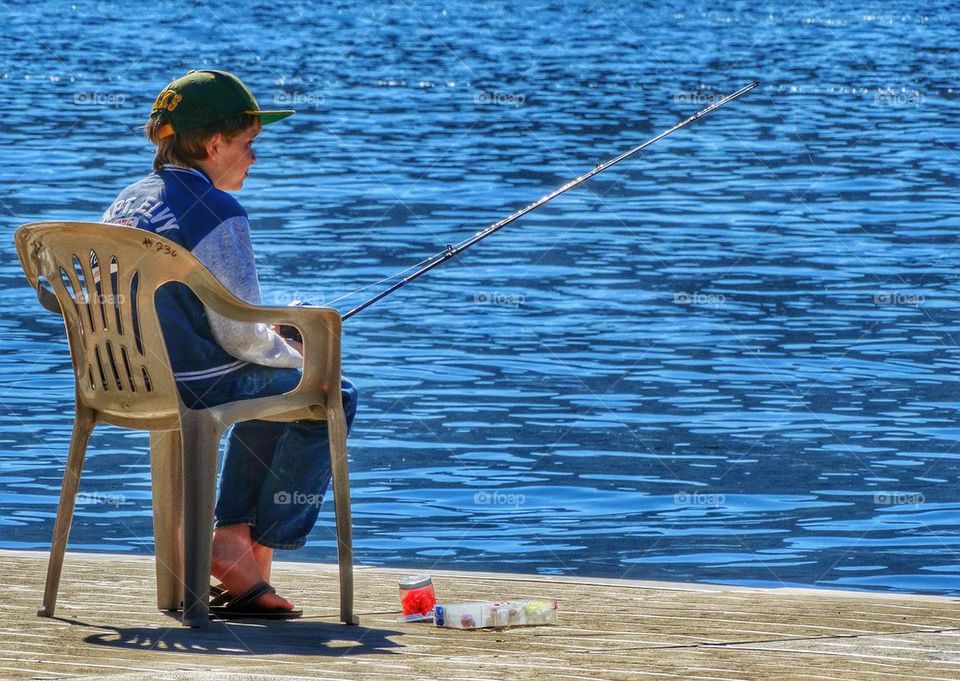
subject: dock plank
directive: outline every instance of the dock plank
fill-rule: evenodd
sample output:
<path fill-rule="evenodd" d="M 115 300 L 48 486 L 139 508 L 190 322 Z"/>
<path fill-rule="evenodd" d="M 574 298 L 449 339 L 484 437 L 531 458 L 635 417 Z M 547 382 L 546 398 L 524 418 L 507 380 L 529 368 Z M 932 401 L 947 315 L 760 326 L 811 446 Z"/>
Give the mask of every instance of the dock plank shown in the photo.
<path fill-rule="evenodd" d="M 41 551 L 0 551 L 0 566 L 6 598 L 0 601 L 0 678 L 107 678 L 117 681 L 184 681 L 196 679 L 345 679 L 361 681 L 396 678 L 471 681 L 499 679 L 676 679 L 712 681 L 802 679 L 809 680 L 960 681 L 960 606 L 954 598 L 798 589 L 752 589 L 705 585 L 444 571 L 432 572 L 440 599 L 452 602 L 545 596 L 561 601 L 560 625 L 503 630 L 461 631 L 398 622 L 397 581 L 406 571 L 365 567 L 357 569 L 357 607 L 362 624 L 350 627 L 339 624 L 336 566 L 278 562 L 272 582 L 306 612 L 304 619 L 286 622 L 216 622 L 203 631 L 182 628 L 174 616 L 154 609 L 153 558 L 67 552 L 56 618 L 38 618 L 47 556 Z"/>

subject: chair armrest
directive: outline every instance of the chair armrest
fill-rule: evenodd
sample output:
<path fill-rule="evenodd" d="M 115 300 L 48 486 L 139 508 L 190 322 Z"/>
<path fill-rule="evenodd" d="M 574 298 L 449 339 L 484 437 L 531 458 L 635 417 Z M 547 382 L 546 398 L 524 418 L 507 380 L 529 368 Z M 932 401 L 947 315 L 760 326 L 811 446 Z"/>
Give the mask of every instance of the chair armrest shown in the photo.
<path fill-rule="evenodd" d="M 35 243 L 32 248 L 28 245 L 30 241 L 30 230 L 24 229 L 25 225 L 20 227 L 15 234 L 15 243 L 19 260 L 29 283 L 35 290 L 40 304 L 47 310 L 62 316 L 62 311 L 55 294 L 44 286 L 35 265 L 34 259 L 30 256 L 40 251 Z"/>
<path fill-rule="evenodd" d="M 265 323 L 294 326 L 301 331 L 304 348 L 304 369 L 301 384 L 291 395 L 305 391 L 323 391 L 334 404 L 340 401 L 340 338 L 342 322 L 339 312 L 334 309 L 285 306 L 270 307 L 250 304 L 234 295 L 191 253 L 181 246 L 158 235 L 128 228 L 102 225 L 118 231 L 115 236 L 133 242 L 150 254 L 150 258 L 162 260 L 161 266 L 152 268 L 152 277 L 148 290 L 154 291 L 167 282 L 179 282 L 187 286 L 205 306 L 222 316 L 235 321 L 251 323 Z"/>
<path fill-rule="evenodd" d="M 292 306 L 266 306 L 250 304 L 236 297 L 207 271 L 203 269 L 202 276 L 184 282 L 196 294 L 203 304 L 222 316 L 235 321 L 293 326 L 299 330 L 303 340 L 304 358 L 303 379 L 300 387 L 321 385 L 324 389 L 340 395 L 340 364 L 342 320 L 338 310 L 331 308 Z M 332 380 L 334 385 L 326 386 Z"/>
<path fill-rule="evenodd" d="M 36 289 L 38 300 L 43 307 L 49 311 L 62 316 L 63 313 L 56 295 L 38 282 Z"/>

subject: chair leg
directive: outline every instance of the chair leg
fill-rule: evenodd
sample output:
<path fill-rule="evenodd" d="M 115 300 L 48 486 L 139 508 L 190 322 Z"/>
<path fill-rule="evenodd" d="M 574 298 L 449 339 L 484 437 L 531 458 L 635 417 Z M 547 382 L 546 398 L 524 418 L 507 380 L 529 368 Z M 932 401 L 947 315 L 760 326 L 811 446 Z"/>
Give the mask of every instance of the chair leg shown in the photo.
<path fill-rule="evenodd" d="M 56 518 L 47 570 L 42 606 L 37 615 L 44 617 L 53 617 L 55 613 L 58 591 L 65 551 L 71 527 L 81 472 L 89 439 L 96 423 L 94 411 L 78 405 L 68 455 Z"/>
<path fill-rule="evenodd" d="M 335 508 L 340 586 L 340 619 L 345 624 L 359 624 L 359 619 L 353 612 L 354 589 L 353 576 L 351 514 L 350 505 L 350 493 L 346 443 L 347 427 L 342 407 L 329 408 L 327 414 Z"/>
<path fill-rule="evenodd" d="M 192 627 L 206 627 L 209 622 L 209 600 L 213 520 L 216 484 L 216 468 L 220 437 L 222 430 L 215 419 L 201 411 L 183 410 L 181 415 L 183 503 L 184 608 L 182 621 L 184 625 Z"/>
<path fill-rule="evenodd" d="M 177 431 L 152 431 L 150 450 L 157 593 L 158 609 L 174 611 L 180 607 L 183 597 L 183 559 L 182 546 L 183 500 L 181 446 L 181 434 Z"/>

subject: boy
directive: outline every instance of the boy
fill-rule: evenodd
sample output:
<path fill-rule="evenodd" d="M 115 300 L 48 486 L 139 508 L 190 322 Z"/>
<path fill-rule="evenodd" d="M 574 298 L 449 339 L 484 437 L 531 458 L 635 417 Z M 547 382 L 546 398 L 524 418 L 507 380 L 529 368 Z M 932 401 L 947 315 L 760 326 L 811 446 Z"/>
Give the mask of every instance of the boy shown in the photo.
<path fill-rule="evenodd" d="M 288 117 L 294 111 L 261 111 L 249 89 L 230 72 L 193 71 L 169 84 L 157 98 L 146 126 L 146 136 L 157 146 L 152 174 L 123 190 L 101 220 L 146 229 L 174 241 L 191 251 L 233 294 L 255 305 L 261 301 L 246 212 L 228 192 L 240 190 L 256 158 L 252 144 L 263 125 Z M 316 520 L 331 475 L 326 422 L 279 423 L 252 421 L 238 424 L 230 431 L 218 492 L 213 543 L 212 572 L 226 590 L 211 602 L 225 616 L 293 618 L 302 614 L 269 585 L 273 549 L 300 548 Z M 183 284 L 172 284 L 158 291 L 157 306 L 181 398 L 190 409 L 238 400 L 286 393 L 299 383 L 303 361 L 301 344 L 285 340 L 267 325 L 235 322 L 206 309 Z M 348 427 L 353 421 L 357 398 L 356 387 L 343 380 L 343 401 Z"/>

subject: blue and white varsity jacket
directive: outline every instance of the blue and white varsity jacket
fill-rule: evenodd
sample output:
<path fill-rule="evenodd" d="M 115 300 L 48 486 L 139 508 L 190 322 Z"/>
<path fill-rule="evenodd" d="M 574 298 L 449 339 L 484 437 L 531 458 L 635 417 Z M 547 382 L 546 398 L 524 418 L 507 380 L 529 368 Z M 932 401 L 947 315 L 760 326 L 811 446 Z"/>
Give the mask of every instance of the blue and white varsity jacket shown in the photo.
<path fill-rule="evenodd" d="M 261 298 L 246 212 L 232 196 L 216 188 L 201 170 L 168 165 L 124 189 L 103 216 L 101 221 L 146 229 L 173 241 L 190 251 L 236 296 L 252 304 L 261 304 Z M 183 382 L 216 380 L 251 363 L 275 367 L 302 367 L 302 357 L 267 325 L 232 321 L 205 307 L 185 285 L 177 283 L 161 287 L 156 299 L 159 315 L 176 380 Z"/>

